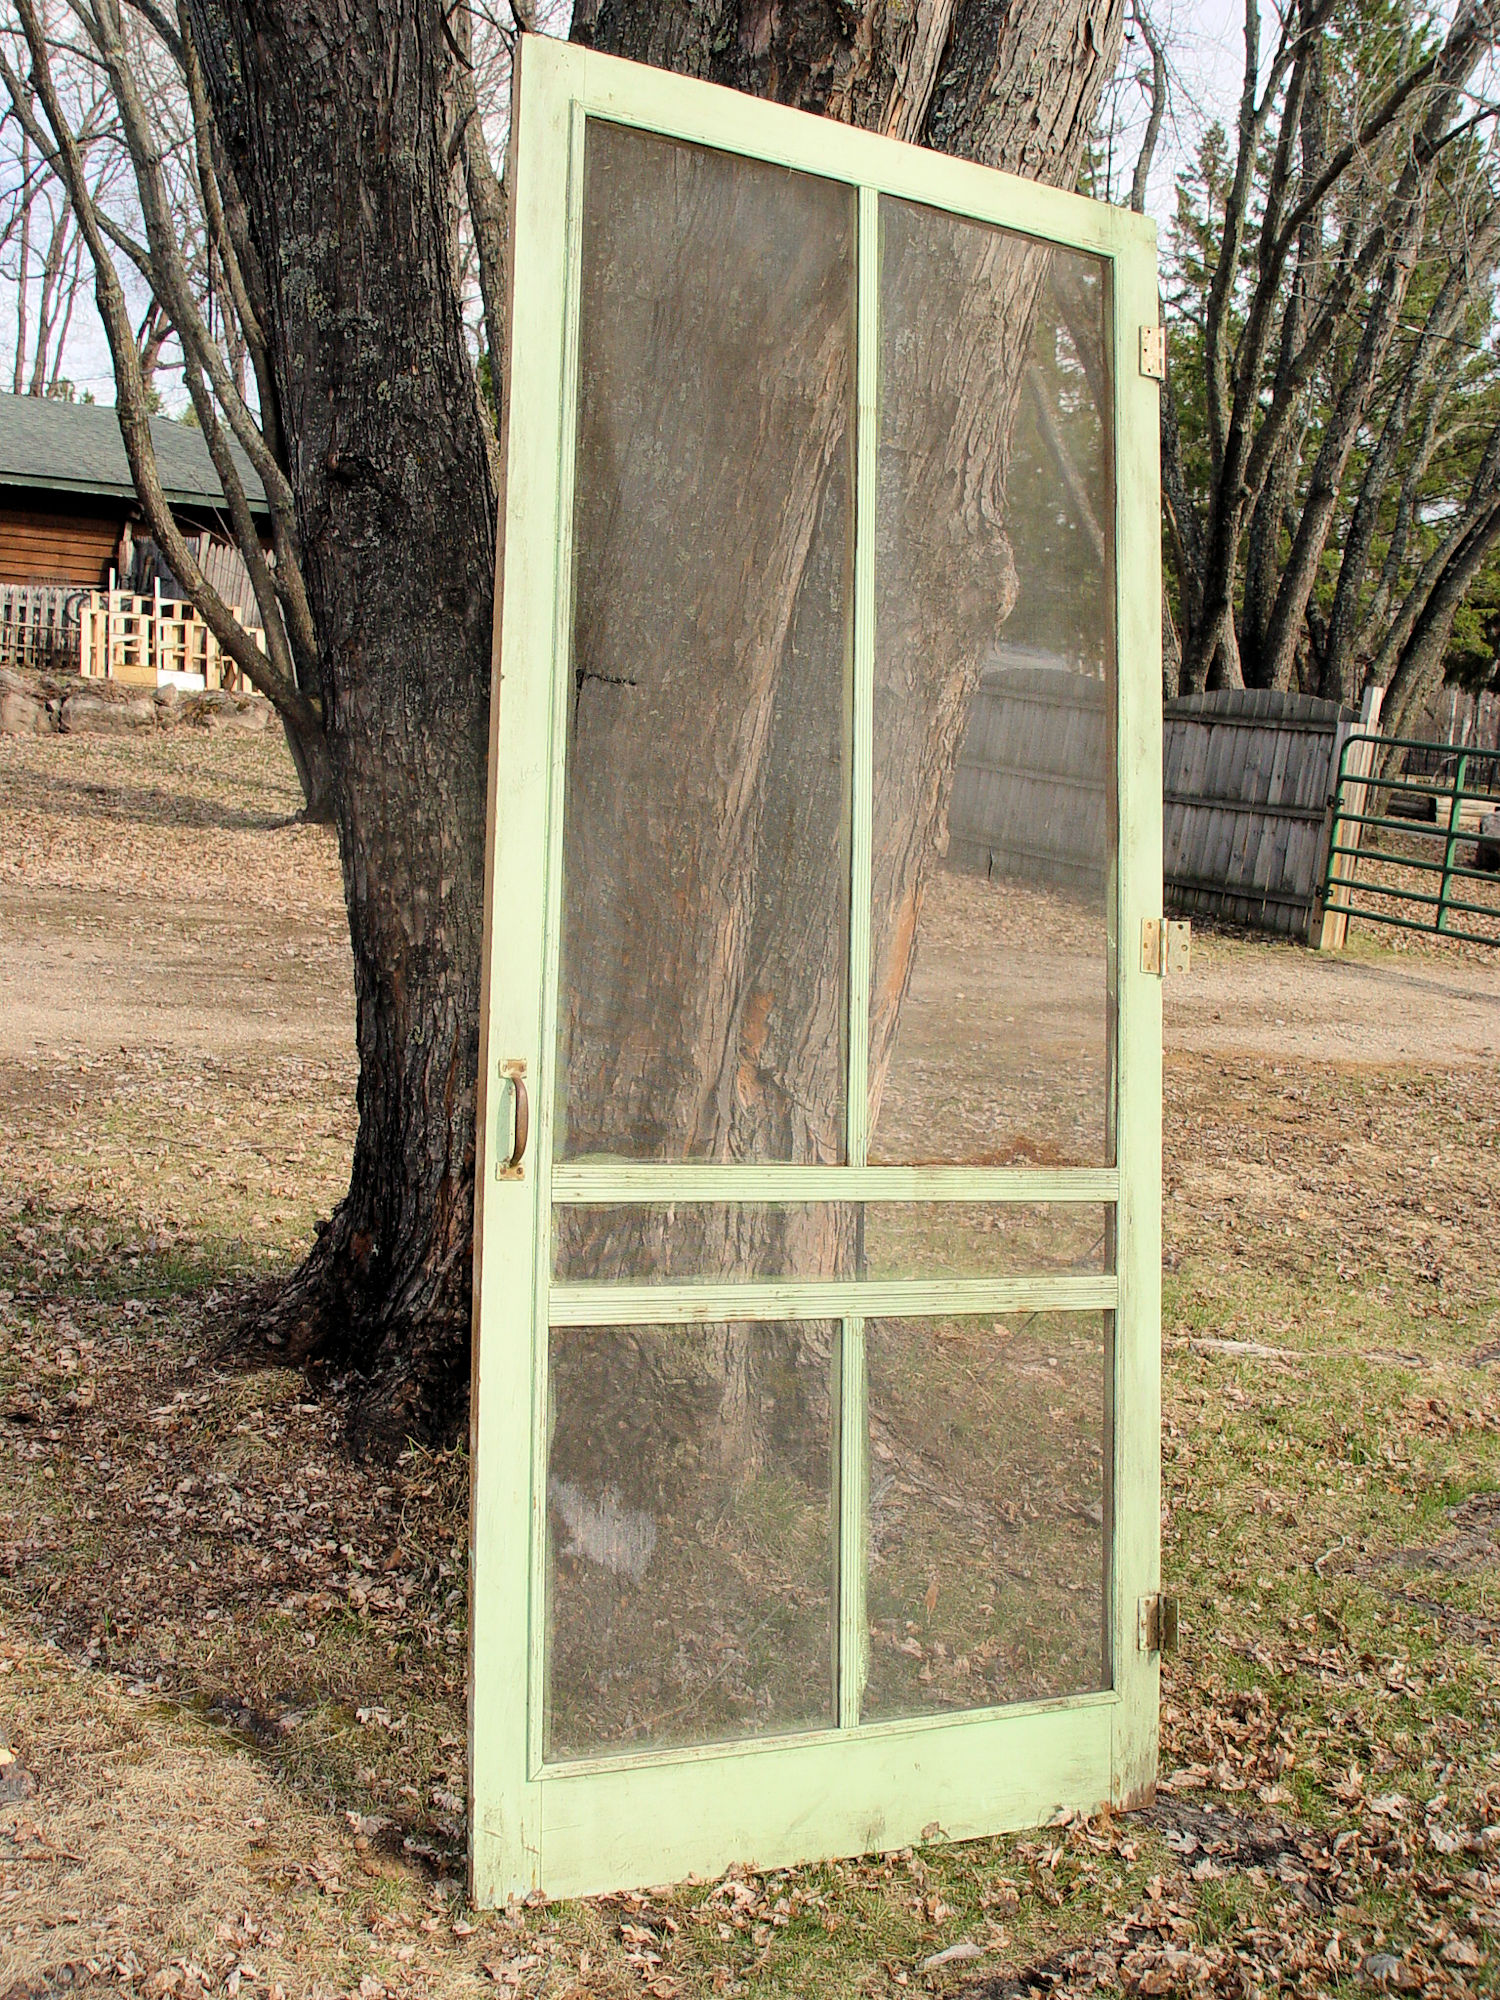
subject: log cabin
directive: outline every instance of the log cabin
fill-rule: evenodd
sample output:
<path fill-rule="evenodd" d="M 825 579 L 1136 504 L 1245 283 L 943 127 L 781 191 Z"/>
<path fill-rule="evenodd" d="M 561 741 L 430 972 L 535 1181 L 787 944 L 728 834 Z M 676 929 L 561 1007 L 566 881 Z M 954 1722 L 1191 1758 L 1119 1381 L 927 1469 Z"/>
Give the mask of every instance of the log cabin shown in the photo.
<path fill-rule="evenodd" d="M 0 585 L 61 585 L 92 589 L 106 586 L 112 569 L 126 588 L 137 570 L 136 547 L 150 536 L 135 494 L 114 408 L 0 394 Z M 228 551 L 232 543 L 219 480 L 200 430 L 158 417 L 150 425 L 164 491 L 178 525 L 205 555 L 214 543 Z M 253 513 L 269 534 L 264 493 L 258 477 L 237 447 L 232 447 Z"/>

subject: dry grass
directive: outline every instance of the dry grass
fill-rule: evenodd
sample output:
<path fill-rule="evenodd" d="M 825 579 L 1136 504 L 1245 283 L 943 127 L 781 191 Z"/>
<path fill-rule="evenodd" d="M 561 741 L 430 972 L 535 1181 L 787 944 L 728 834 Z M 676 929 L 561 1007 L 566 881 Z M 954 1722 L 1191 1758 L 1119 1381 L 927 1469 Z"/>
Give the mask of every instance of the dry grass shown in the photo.
<path fill-rule="evenodd" d="M 1284 1994 L 1387 1988 L 1455 1995 L 1500 1990 L 1500 1081 L 1493 1063 L 1442 1060 L 1439 1024 L 1413 1015 L 1428 1061 L 1353 1065 L 1281 1055 L 1196 1047 L 1169 1062 L 1164 1563 L 1184 1602 L 1185 1651 L 1166 1666 L 1164 1797 L 1135 1819 L 595 1903 L 480 1917 L 462 1907 L 464 1462 L 413 1455 L 389 1474 L 348 1461 L 336 1413 L 286 1370 L 249 1368 L 223 1345 L 223 1304 L 244 1279 L 285 1269 L 338 1194 L 351 1131 L 347 978 L 333 954 L 339 891 L 326 838 L 277 824 L 295 803 L 278 746 L 253 740 L 0 744 L 0 915 L 8 935 L 0 1050 L 0 1730 L 11 1753 L 0 1783 L 0 1994 L 432 1996 L 486 1989 L 564 1996 L 1084 1992 Z M 1287 954 L 1210 945 L 1201 975 L 1231 1012 Z M 200 978 L 174 1010 L 161 956 L 201 922 Z M 87 976 L 62 955 L 94 926 Z M 51 1011 L 49 1032 L 14 1027 L 23 1007 Z M 219 1008 L 255 994 L 249 1029 Z M 981 1954 L 921 1969 L 959 1942 Z"/>

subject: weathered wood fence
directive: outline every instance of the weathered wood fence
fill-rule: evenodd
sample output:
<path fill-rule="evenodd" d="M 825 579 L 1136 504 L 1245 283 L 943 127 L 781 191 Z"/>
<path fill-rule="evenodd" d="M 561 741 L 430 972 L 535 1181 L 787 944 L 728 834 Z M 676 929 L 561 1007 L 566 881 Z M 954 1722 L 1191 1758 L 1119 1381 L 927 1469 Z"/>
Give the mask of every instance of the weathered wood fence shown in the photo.
<path fill-rule="evenodd" d="M 1310 935 L 1328 851 L 1330 802 L 1338 752 L 1355 718 L 1336 703 L 1274 690 L 1230 690 L 1169 702 L 1163 714 L 1164 882 L 1167 907 L 1176 914 L 1207 916 L 1298 938 Z M 955 774 L 949 817 L 949 861 L 959 869 L 1097 891 L 1105 880 L 1111 753 L 1106 683 L 1051 663 L 992 667 L 981 680 Z"/>
<path fill-rule="evenodd" d="M 258 629 L 262 622 L 251 579 L 240 551 L 205 531 L 186 539 L 211 587 L 247 628 Z M 185 593 L 154 539 L 146 536 L 135 540 L 129 571 L 114 577 L 115 586 L 143 596 L 154 595 L 158 586 L 164 599 L 181 599 Z"/>
<path fill-rule="evenodd" d="M 0 665 L 39 670 L 73 657 L 77 652 L 80 605 L 88 593 L 73 585 L 0 585 Z"/>
<path fill-rule="evenodd" d="M 1105 681 L 1056 664 L 991 667 L 981 680 L 957 764 L 949 811 L 949 864 L 965 872 L 1018 877 L 1090 892 L 1103 888 L 1107 859 L 1110 718 Z"/>
<path fill-rule="evenodd" d="M 1229 690 L 1171 701 L 1165 706 L 1163 752 L 1165 892 L 1168 906 L 1179 915 L 1205 915 L 1267 931 L 1307 938 L 1327 858 L 1330 804 L 1337 754 L 1355 718 L 1339 704 L 1296 693 L 1258 690 Z"/>

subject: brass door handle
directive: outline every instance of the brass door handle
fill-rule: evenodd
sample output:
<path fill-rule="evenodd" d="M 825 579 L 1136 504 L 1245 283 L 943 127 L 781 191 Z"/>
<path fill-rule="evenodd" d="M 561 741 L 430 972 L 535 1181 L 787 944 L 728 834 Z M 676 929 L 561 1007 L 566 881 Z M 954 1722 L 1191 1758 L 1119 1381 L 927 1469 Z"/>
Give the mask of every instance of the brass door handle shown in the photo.
<path fill-rule="evenodd" d="M 514 1112 L 510 1154 L 497 1166 L 497 1176 L 507 1178 L 523 1178 L 522 1163 L 529 1137 L 529 1101 L 525 1079 L 525 1062 L 520 1059 L 503 1062 L 499 1074 L 512 1085 Z"/>

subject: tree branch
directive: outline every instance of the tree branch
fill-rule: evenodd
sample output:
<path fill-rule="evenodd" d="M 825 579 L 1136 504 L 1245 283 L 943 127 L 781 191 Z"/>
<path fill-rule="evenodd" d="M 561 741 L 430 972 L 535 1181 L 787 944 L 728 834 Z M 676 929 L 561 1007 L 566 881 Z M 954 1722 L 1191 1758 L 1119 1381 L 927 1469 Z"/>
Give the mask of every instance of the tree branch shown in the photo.
<path fill-rule="evenodd" d="M 285 715 L 310 734 L 321 728 L 316 711 L 289 676 L 276 670 L 210 584 L 175 521 L 162 489 L 152 438 L 138 353 L 124 295 L 99 223 L 74 133 L 64 114 L 52 80 L 46 44 L 32 0 L 14 0 L 31 56 L 34 87 L 51 130 L 66 188 L 94 264 L 96 299 L 111 351 L 117 386 L 117 415 L 135 486 L 157 541 L 172 568 L 188 588 L 220 646 Z"/>

